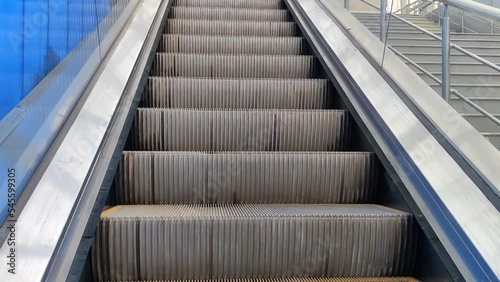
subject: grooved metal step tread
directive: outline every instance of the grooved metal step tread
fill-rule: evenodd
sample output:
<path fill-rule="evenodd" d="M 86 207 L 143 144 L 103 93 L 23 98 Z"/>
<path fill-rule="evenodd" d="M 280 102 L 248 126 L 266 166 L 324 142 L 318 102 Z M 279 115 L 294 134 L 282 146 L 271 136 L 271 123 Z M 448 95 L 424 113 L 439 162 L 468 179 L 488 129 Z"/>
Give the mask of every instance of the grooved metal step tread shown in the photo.
<path fill-rule="evenodd" d="M 176 53 L 209 54 L 255 54 L 278 55 L 299 55 L 307 53 L 307 43 L 302 37 L 268 37 L 222 36 L 207 36 L 179 35 L 170 34 L 162 36 L 162 43 L 159 52 Z"/>
<path fill-rule="evenodd" d="M 346 148 L 350 139 L 350 121 L 348 113 L 343 110 L 219 110 L 215 111 L 204 110 L 159 109 L 141 108 L 137 113 L 131 133 L 133 150 L 163 151 L 325 151 L 338 151 Z"/>
<path fill-rule="evenodd" d="M 229 153 L 181 152 L 139 152 L 133 151 L 123 153 L 116 181 L 116 195 L 118 204 L 187 204 L 191 203 L 206 204 L 279 203 L 368 203 L 375 200 L 377 177 L 377 169 L 373 153 L 347 153 L 308 152 L 300 153 L 239 152 Z"/>
<path fill-rule="evenodd" d="M 257 205 L 168 205 L 118 206 L 103 212 L 96 234 L 93 262 L 99 280 L 138 280 L 221 278 L 280 277 L 312 277 L 397 276 L 410 271 L 416 252 L 415 227 L 412 216 L 407 213 L 378 205 L 307 205 L 295 204 L 279 205 L 261 204 Z"/>
<path fill-rule="evenodd" d="M 318 76 L 316 72 L 319 67 L 319 63 L 314 56 L 299 56 L 285 55 L 281 56 L 269 55 L 227 55 L 203 54 L 157 53 L 153 66 L 153 75 L 158 76 L 180 77 L 217 78 L 314 78 Z"/>
<path fill-rule="evenodd" d="M 296 24 L 292 22 L 271 22 L 249 21 L 218 21 L 196 20 L 168 19 L 164 32 L 172 34 L 201 35 L 232 35 L 255 36 L 296 36 L 298 33 L 298 28 Z"/>
<path fill-rule="evenodd" d="M 178 19 L 216 20 L 222 20 L 265 21 L 288 21 L 291 19 L 287 10 L 281 9 L 270 9 L 266 10 L 262 9 L 245 9 L 223 8 L 195 7 L 172 7 L 170 17 Z"/>
<path fill-rule="evenodd" d="M 154 77 L 148 77 L 148 88 L 143 95 L 141 107 L 168 108 L 240 109 L 329 109 L 333 107 L 332 95 L 334 90 L 330 82 L 324 79 L 213 79 Z"/>
<path fill-rule="evenodd" d="M 145 280 L 137 281 L 130 281 L 133 282 L 420 282 L 417 279 L 409 277 L 341 277 L 337 278 L 333 277 L 331 278 L 258 278 L 236 279 L 203 279 L 181 280 L 167 280 L 143 281 Z"/>
<path fill-rule="evenodd" d="M 282 9 L 286 8 L 284 2 L 280 0 L 254 0 L 250 1 L 244 0 L 173 0 L 173 6 L 187 6 L 204 7 L 208 7 L 245 8 L 273 9 Z"/>

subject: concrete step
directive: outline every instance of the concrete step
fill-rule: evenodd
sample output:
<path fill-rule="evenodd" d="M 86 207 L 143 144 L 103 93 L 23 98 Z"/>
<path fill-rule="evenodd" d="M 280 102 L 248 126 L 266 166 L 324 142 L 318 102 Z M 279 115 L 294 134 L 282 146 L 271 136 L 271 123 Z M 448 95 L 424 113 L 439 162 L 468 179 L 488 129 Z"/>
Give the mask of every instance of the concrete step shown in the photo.
<path fill-rule="evenodd" d="M 498 149 L 500 150 L 500 134 L 498 133 L 483 133 L 483 136 L 494 146 Z"/>
<path fill-rule="evenodd" d="M 425 38 L 417 38 L 419 39 L 405 37 L 407 38 L 399 37 L 394 34 L 390 33 L 388 39 L 388 43 L 392 45 L 393 44 L 417 45 L 434 46 L 441 46 L 441 41 L 435 39 L 429 36 Z M 471 46 L 475 46 L 479 45 L 485 47 L 500 47 L 500 40 L 482 40 L 460 39 L 453 39 L 453 43 L 465 48 Z"/>
<path fill-rule="evenodd" d="M 457 83 L 476 84 L 481 85 L 487 83 L 491 80 L 498 82 L 500 85 L 500 73 L 479 74 L 477 73 L 453 73 L 450 75 L 451 83 Z M 426 74 L 422 72 L 417 72 L 418 75 L 425 81 L 429 83 L 435 81 L 431 77 Z M 432 72 L 432 74 L 439 79 L 442 80 L 441 72 Z M 500 97 L 500 92 L 499 95 Z"/>
<path fill-rule="evenodd" d="M 410 26 L 400 27 L 395 27 L 391 25 L 388 32 L 390 33 L 395 32 L 412 32 L 417 31 L 417 29 Z M 365 26 L 373 33 L 378 33 L 380 29 L 378 26 Z M 439 33 L 441 32 L 439 28 L 431 27 L 427 27 L 426 30 L 433 33 Z"/>
<path fill-rule="evenodd" d="M 455 33 L 451 33 L 451 41 L 461 40 L 465 40 L 470 39 L 468 40 L 495 41 L 500 41 L 500 36 L 487 34 L 475 34 Z M 412 39 L 429 38 L 433 38 L 426 34 L 421 31 L 409 32 L 402 32 L 394 31 L 389 34 L 391 38 L 405 38 Z M 441 36 L 440 32 L 435 35 Z M 376 33 L 378 32 L 373 32 Z"/>
<path fill-rule="evenodd" d="M 463 114 L 462 116 L 481 133 L 500 133 L 500 125 L 498 125 L 491 120 L 487 117 L 486 117 L 481 114 Z M 495 114 L 497 115 L 493 115 L 498 119 L 500 119 L 500 114 Z"/>
<path fill-rule="evenodd" d="M 464 63 L 452 62 L 450 65 L 451 72 L 454 73 L 468 72 L 469 73 L 488 73 L 493 70 L 489 67 L 480 63 Z M 441 72 L 442 68 L 441 62 L 429 61 L 417 61 L 415 62 L 426 70 L 430 72 Z M 411 69 L 416 70 L 414 71 L 419 71 L 417 68 L 407 63 Z M 495 81 L 490 81 L 489 85 L 490 84 L 495 84 Z"/>
<path fill-rule="evenodd" d="M 494 114 L 500 114 L 500 97 L 471 97 L 470 100 L 488 112 Z M 461 99 L 453 95 L 451 96 L 449 102 L 452 107 L 458 112 L 462 114 L 475 114 L 480 113 L 472 107 L 467 103 Z"/>
<path fill-rule="evenodd" d="M 410 52 L 403 52 L 404 55 L 411 59 L 415 61 L 427 61 L 442 62 L 442 56 L 440 52 L 438 53 Z M 461 62 L 459 63 L 478 62 L 475 59 L 464 54 L 460 53 L 458 54 L 451 54 L 450 58 L 451 62 Z M 476 54 L 484 59 L 496 64 L 500 64 L 500 54 L 489 55 L 485 54 Z"/>
<path fill-rule="evenodd" d="M 416 53 L 420 52 L 425 53 L 441 53 L 441 45 L 436 45 L 432 46 L 426 45 L 422 45 L 400 44 L 392 44 L 391 46 L 395 48 L 399 51 L 403 53 Z M 500 44 L 498 47 L 494 47 L 474 46 L 466 47 L 465 49 L 476 54 L 482 54 L 482 56 L 493 55 L 500 55 Z M 453 48 L 451 50 L 451 54 L 464 54 L 459 51 Z"/>
<path fill-rule="evenodd" d="M 495 98 L 500 96 L 500 84 L 486 84 L 482 85 L 466 84 L 456 84 L 452 83 L 450 87 L 454 88 L 465 96 L 471 98 L 482 97 L 491 98 Z M 441 94 L 441 85 L 434 82 L 429 84 L 437 93 Z"/>
<path fill-rule="evenodd" d="M 412 26 L 407 23 L 403 21 L 393 18 L 392 20 L 391 18 L 390 25 L 393 26 Z M 379 21 L 377 19 L 377 21 L 362 19 L 357 19 L 365 25 L 370 25 L 377 26 L 379 25 Z M 440 28 L 440 26 L 434 23 L 430 22 L 425 22 L 427 23 L 419 23 L 419 26 L 433 27 L 437 27 Z M 386 22 L 389 23 L 389 21 Z"/>

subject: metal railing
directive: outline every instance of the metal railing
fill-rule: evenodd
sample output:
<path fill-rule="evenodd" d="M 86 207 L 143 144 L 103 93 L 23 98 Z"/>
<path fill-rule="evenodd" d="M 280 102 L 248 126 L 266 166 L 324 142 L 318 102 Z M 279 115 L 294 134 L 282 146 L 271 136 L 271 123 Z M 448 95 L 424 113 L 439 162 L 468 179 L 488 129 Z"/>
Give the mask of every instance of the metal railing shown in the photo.
<path fill-rule="evenodd" d="M 439 2 L 428 0 L 417 0 L 412 2 L 400 9 L 392 13 L 395 14 L 399 13 L 402 14 L 418 15 L 428 17 L 429 15 L 437 17 L 440 23 L 443 18 L 441 14 L 440 10 L 443 4 Z M 495 30 L 500 30 L 500 26 L 494 24 L 492 19 L 486 21 L 484 18 L 478 17 L 473 14 L 469 13 L 461 8 L 457 7 L 453 7 L 458 11 L 451 11 L 459 15 L 460 19 L 460 23 L 453 21 L 450 18 L 450 23 L 454 24 L 460 28 L 461 32 L 482 33 L 483 31 L 474 29 L 470 27 L 467 27 L 465 23 L 467 18 L 467 22 L 474 21 L 480 23 L 485 24 L 489 26 L 489 32 L 494 34 Z M 430 5 L 437 6 L 437 9 L 427 10 L 425 9 Z M 491 0 L 489 5 L 492 6 Z"/>
<path fill-rule="evenodd" d="M 393 13 L 389 15 L 437 40 L 442 42 L 441 46 L 442 64 L 442 78 L 441 80 L 409 58 L 391 46 L 387 47 L 405 61 L 419 70 L 436 82 L 441 85 L 441 94 L 444 100 L 449 101 L 451 93 L 462 100 L 494 123 L 500 126 L 500 120 L 490 113 L 469 99 L 457 90 L 452 88 L 450 84 L 450 50 L 454 49 L 467 56 L 500 73 L 500 66 L 485 59 L 465 49 L 460 46 L 450 42 L 450 31 L 449 10 L 448 5 L 464 9 L 471 9 L 466 12 L 476 12 L 491 18 L 500 19 L 500 9 L 495 8 L 482 4 L 474 2 L 473 4 L 467 5 L 462 3 L 471 1 L 465 0 L 449 0 L 442 3 L 443 7 L 442 11 L 443 15 L 441 23 L 442 31 L 442 37 L 435 34 Z M 386 43 L 388 29 L 386 20 L 387 12 L 386 0 L 380 0 L 380 8 L 365 0 L 359 0 L 367 5 L 380 11 L 380 41 Z"/>

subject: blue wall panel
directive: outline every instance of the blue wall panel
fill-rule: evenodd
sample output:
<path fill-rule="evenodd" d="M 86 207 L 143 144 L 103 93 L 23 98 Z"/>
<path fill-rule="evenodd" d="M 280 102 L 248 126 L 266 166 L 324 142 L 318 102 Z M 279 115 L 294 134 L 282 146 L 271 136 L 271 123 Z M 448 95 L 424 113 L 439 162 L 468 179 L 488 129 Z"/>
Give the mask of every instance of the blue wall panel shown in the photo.
<path fill-rule="evenodd" d="M 6 115 L 22 98 L 22 94 L 23 52 L 23 1 L 15 1 L 0 0 L 0 89 L 0 119 Z"/>
<path fill-rule="evenodd" d="M 0 120 L 13 108 L 66 56 L 90 33 L 96 28 L 98 23 L 108 14 L 111 8 L 109 0 L 0 0 Z M 86 50 L 82 50 L 82 54 L 85 58 L 89 56 L 99 44 L 97 36 L 91 38 L 92 42 Z"/>

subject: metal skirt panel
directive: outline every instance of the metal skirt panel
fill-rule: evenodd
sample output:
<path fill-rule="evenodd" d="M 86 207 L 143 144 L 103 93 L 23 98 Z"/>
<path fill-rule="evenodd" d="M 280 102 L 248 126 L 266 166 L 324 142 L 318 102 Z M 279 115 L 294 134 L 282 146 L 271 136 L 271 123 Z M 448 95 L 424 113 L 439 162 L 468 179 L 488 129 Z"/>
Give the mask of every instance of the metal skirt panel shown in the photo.
<path fill-rule="evenodd" d="M 350 119 L 348 113 L 343 110 L 196 110 L 140 108 L 137 113 L 131 133 L 132 146 L 135 150 L 158 151 L 335 151 L 344 150 L 348 147 L 350 138 Z"/>
<path fill-rule="evenodd" d="M 415 255 L 415 233 L 412 217 L 406 213 L 377 205 L 225 205 L 207 206 L 197 205 L 119 206 L 103 213 L 97 232 L 93 253 L 94 270 L 98 281 L 177 279 L 230 278 L 312 277 L 389 276 L 400 275 L 409 271 Z"/>
<path fill-rule="evenodd" d="M 368 203 L 375 200 L 378 170 L 372 153 L 264 153 L 248 152 L 226 153 L 180 152 L 124 152 L 116 180 L 116 191 L 117 203 L 122 205 L 139 204 L 224 204 L 257 203 Z"/>

